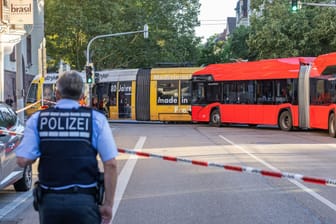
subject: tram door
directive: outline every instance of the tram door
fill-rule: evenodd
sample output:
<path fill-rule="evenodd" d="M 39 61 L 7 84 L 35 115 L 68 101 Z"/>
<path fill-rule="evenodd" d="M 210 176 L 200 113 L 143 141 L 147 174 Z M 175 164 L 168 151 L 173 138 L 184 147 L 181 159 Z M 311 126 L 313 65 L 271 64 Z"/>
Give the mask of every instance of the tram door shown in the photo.
<path fill-rule="evenodd" d="M 118 95 L 118 109 L 119 119 L 129 119 L 131 118 L 132 104 L 132 81 L 122 81 L 124 82 L 119 82 Z"/>

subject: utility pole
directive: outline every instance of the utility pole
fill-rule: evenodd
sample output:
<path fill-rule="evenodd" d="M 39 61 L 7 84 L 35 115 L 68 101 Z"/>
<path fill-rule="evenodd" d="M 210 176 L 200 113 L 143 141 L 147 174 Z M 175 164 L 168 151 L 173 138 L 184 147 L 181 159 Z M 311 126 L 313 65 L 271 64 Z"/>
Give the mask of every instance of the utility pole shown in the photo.
<path fill-rule="evenodd" d="M 16 108 L 19 109 L 23 108 L 24 106 L 24 97 L 23 78 L 23 68 L 22 64 L 23 62 L 22 57 L 21 40 L 20 42 L 16 44 L 15 48 L 16 62 Z M 24 113 L 23 111 L 19 113 L 18 112 L 18 116 L 22 123 L 23 121 L 24 123 Z"/>
<path fill-rule="evenodd" d="M 92 63 L 90 63 L 90 47 L 94 40 L 100 39 L 103 38 L 120 36 L 133 34 L 140 33 L 144 33 L 144 39 L 148 39 L 148 26 L 146 23 L 143 30 L 134 31 L 118 33 L 113 33 L 109 34 L 101 35 L 96 36 L 90 40 L 87 46 L 86 55 L 86 66 L 91 66 L 93 70 L 94 68 L 94 67 Z M 92 106 L 92 83 L 89 83 L 89 95 L 88 99 L 89 101 L 89 105 Z"/>

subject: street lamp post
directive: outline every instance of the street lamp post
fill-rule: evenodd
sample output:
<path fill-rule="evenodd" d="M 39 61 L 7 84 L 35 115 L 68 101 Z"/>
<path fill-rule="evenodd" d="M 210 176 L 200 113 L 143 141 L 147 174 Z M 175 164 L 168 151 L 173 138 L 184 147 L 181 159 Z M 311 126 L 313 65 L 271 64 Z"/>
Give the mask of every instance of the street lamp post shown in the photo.
<path fill-rule="evenodd" d="M 133 31 L 128 32 L 116 33 L 101 35 L 96 36 L 89 41 L 87 46 L 86 55 L 86 66 L 89 66 L 90 64 L 90 47 L 94 40 L 100 39 L 103 38 L 120 36 L 133 34 L 140 33 L 144 33 L 144 38 L 147 39 L 148 37 L 148 26 L 146 23 L 143 30 Z M 89 83 L 89 105 L 92 106 L 92 83 Z"/>

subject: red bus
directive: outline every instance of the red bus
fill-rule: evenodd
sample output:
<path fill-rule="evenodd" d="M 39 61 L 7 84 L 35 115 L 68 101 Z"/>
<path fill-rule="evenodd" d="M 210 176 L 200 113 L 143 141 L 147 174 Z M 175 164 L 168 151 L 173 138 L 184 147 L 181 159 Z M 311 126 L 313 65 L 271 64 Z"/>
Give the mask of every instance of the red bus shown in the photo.
<path fill-rule="evenodd" d="M 224 124 L 247 124 L 252 126 L 261 125 L 277 125 L 280 129 L 288 131 L 294 128 L 307 129 L 320 129 L 329 130 L 330 136 L 335 137 L 336 89 L 336 52 L 315 57 L 301 57 L 270 59 L 251 62 L 242 62 L 210 65 L 192 74 L 192 122 L 207 122 L 215 126 L 220 126 Z"/>

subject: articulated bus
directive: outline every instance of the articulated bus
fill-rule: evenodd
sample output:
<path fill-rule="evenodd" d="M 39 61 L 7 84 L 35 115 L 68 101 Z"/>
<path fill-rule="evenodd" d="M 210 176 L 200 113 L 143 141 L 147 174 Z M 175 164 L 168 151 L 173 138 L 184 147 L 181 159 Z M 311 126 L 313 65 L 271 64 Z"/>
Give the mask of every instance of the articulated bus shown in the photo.
<path fill-rule="evenodd" d="M 190 113 L 191 109 L 191 77 L 192 73 L 200 69 L 195 67 L 177 67 L 175 68 L 130 69 L 116 69 L 100 71 L 95 71 L 95 83 L 92 88 L 92 103 L 88 102 L 88 97 L 86 105 L 91 105 L 97 109 L 105 113 L 108 118 L 113 120 L 126 119 L 144 121 L 184 122 L 191 122 L 191 117 Z M 40 109 L 47 107 L 49 101 L 55 101 L 55 84 L 58 77 L 58 73 L 53 74 L 47 74 L 44 78 L 38 75 L 32 82 L 28 94 L 26 106 L 33 104 L 41 100 L 41 102 L 26 110 L 26 115 L 29 116 L 34 112 Z M 89 85 L 85 84 L 85 95 L 89 97 Z M 81 73 L 84 82 L 86 82 L 85 73 Z"/>
<path fill-rule="evenodd" d="M 277 125 L 280 129 L 288 131 L 294 128 L 307 129 L 321 129 L 328 130 L 330 136 L 335 137 L 336 89 L 336 52 L 315 57 L 302 57 L 273 59 L 250 62 L 219 64 L 210 65 L 196 72 L 192 76 L 192 122 L 205 122 L 218 127 L 223 124 L 247 124 L 252 126 L 261 125 Z"/>
<path fill-rule="evenodd" d="M 98 72 L 96 83 L 93 89 L 93 99 L 99 102 L 103 102 L 103 108 L 107 111 L 109 119 L 129 119 L 141 121 L 155 121 L 174 122 L 191 121 L 190 109 L 191 99 L 191 74 L 201 68 L 179 67 L 177 68 L 163 68 L 141 69 L 117 69 L 102 71 Z"/>

